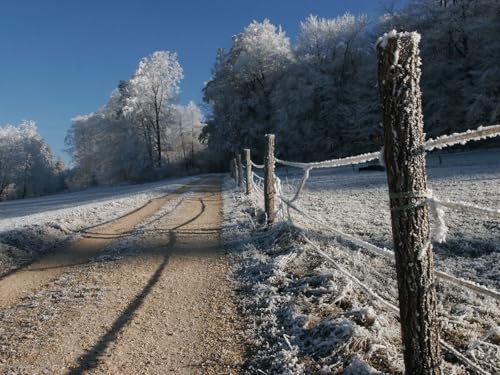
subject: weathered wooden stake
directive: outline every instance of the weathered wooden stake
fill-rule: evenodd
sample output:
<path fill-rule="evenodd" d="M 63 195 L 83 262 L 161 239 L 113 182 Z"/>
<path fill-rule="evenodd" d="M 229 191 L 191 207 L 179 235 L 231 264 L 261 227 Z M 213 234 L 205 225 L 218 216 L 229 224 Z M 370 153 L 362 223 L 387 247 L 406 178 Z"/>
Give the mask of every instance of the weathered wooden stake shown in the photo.
<path fill-rule="evenodd" d="M 251 182 L 252 177 L 252 173 L 251 154 L 250 149 L 244 149 L 245 158 L 246 172 L 246 179 L 245 177 L 246 185 L 246 194 L 248 195 L 251 193 L 252 189 L 252 180 Z"/>
<path fill-rule="evenodd" d="M 229 169 L 230 177 L 234 179 L 233 164 L 232 158 L 229 163 Z"/>
<path fill-rule="evenodd" d="M 274 134 L 266 134 L 265 154 L 264 159 L 264 189 L 265 211 L 267 215 L 267 222 L 272 224 L 275 220 L 276 216 L 276 199 L 275 176 L 275 161 L 274 152 L 275 142 L 275 138 Z"/>
<path fill-rule="evenodd" d="M 241 153 L 238 153 L 237 157 L 238 175 L 237 183 L 240 188 L 243 187 L 243 169 L 242 162 Z"/>
<path fill-rule="evenodd" d="M 233 169 L 234 179 L 237 184 L 239 180 L 239 172 L 237 164 L 237 162 L 236 158 L 233 158 L 232 161 Z"/>
<path fill-rule="evenodd" d="M 382 108 L 384 131 L 384 156 L 387 173 L 389 189 L 393 238 L 394 242 L 404 357 L 406 373 L 414 375 L 431 374 L 442 374 L 440 367 L 439 331 L 436 313 L 436 293 L 433 282 L 433 263 L 428 212 L 424 196 L 427 190 L 425 159 L 422 146 L 425 139 L 421 103 L 419 41 L 421 36 L 417 33 L 398 33 L 393 31 L 381 37 L 377 44 L 378 66 L 378 82 Z"/>

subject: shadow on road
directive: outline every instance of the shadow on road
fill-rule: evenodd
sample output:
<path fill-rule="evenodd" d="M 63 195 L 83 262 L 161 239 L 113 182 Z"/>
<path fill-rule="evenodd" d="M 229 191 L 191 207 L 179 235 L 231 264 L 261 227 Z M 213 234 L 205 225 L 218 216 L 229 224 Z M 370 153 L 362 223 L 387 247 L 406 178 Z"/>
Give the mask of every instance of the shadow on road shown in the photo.
<path fill-rule="evenodd" d="M 119 317 L 115 320 L 111 327 L 86 354 L 79 358 L 77 366 L 69 371 L 67 375 L 79 375 L 98 366 L 100 357 L 102 356 L 109 345 L 115 340 L 122 329 L 126 326 L 128 322 L 132 320 L 136 311 L 140 308 L 146 298 L 160 278 L 164 270 L 168 263 L 170 257 L 177 242 L 177 231 L 181 228 L 195 221 L 202 216 L 206 209 L 205 202 L 200 197 L 199 201 L 201 204 L 200 211 L 189 219 L 170 229 L 165 229 L 163 233 L 168 233 L 169 240 L 165 247 L 163 260 L 142 290 L 129 304 Z"/>
<path fill-rule="evenodd" d="M 169 253 L 166 253 L 162 262 L 143 289 L 127 307 L 119 317 L 114 322 L 112 326 L 86 354 L 81 357 L 78 362 L 78 367 L 72 369 L 67 373 L 70 375 L 82 374 L 86 371 L 97 367 L 99 358 L 104 352 L 110 343 L 114 341 L 127 322 L 132 319 L 136 310 L 143 304 L 144 300 L 158 281 L 169 260 Z M 176 240 L 175 237 L 175 232 L 171 232 L 170 239 L 166 249 L 168 249 L 174 246 Z"/>

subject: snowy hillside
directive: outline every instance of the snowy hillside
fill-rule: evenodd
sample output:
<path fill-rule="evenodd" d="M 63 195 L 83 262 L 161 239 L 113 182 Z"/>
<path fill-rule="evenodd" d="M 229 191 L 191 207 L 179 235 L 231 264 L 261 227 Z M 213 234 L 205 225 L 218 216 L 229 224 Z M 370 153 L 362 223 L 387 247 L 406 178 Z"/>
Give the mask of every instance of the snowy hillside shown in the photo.
<path fill-rule="evenodd" d="M 234 276 L 239 284 L 243 306 L 248 315 L 252 348 L 257 352 L 249 364 L 251 369 L 268 368 L 281 373 L 335 373 L 344 369 L 344 374 L 379 373 L 403 373 L 403 364 L 398 317 L 388 305 L 397 306 L 397 288 L 393 256 L 384 256 L 355 246 L 305 218 L 292 212 L 294 228 L 285 223 L 276 225 L 270 230 L 264 230 L 255 207 L 262 209 L 262 199 L 258 193 L 246 198 L 229 180 L 225 198 L 227 226 L 225 234 L 230 249 L 238 249 Z M 380 247 L 392 248 L 390 216 L 385 172 L 361 172 L 350 167 L 313 172 L 296 205 L 310 216 L 338 230 Z M 470 360 L 491 373 L 498 373 L 500 360 L 500 305 L 498 300 L 438 280 L 438 309 L 441 325 L 441 337 Z M 435 268 L 461 278 L 473 281 L 494 290 L 500 289 L 500 227 L 498 219 L 445 209 L 445 221 L 449 229 L 446 243 L 434 244 Z M 500 149 L 479 152 L 431 154 L 428 160 L 429 185 L 436 197 L 468 202 L 491 208 L 500 208 Z M 295 192 L 301 176 L 300 170 L 283 168 L 276 171 L 282 181 L 284 193 L 289 197 Z M 470 371 L 449 352 L 445 356 L 447 374 L 462 374 Z M 304 240 L 303 233 L 322 249 L 329 259 L 318 255 L 315 247 Z M 379 296 L 380 300 L 372 298 L 367 290 Z"/>

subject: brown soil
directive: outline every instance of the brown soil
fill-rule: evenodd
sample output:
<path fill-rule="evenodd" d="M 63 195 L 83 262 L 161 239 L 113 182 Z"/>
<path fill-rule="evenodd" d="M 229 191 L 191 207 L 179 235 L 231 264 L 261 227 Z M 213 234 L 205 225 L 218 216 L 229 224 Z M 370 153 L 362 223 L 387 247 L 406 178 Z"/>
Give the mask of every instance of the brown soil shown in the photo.
<path fill-rule="evenodd" d="M 237 374 L 242 361 L 241 332 L 231 283 L 227 279 L 229 268 L 228 261 L 221 248 L 220 235 L 222 208 L 219 178 L 212 177 L 154 201 L 133 213 L 106 226 L 89 231 L 86 238 L 39 261 L 31 266 L 0 281 L 0 373 L 35 374 Z M 133 226 L 144 221 L 165 204 L 173 205 L 171 210 L 149 222 L 142 233 L 132 232 Z M 102 254 L 102 247 L 117 239 L 122 240 Z M 89 261 L 89 257 L 101 252 L 101 256 Z"/>

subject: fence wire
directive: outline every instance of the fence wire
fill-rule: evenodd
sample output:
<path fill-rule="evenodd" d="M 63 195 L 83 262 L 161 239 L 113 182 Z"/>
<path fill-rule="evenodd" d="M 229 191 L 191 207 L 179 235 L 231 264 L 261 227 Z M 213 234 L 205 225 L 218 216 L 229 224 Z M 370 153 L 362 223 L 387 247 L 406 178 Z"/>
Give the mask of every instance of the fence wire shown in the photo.
<path fill-rule="evenodd" d="M 342 267 L 316 244 L 308 238 L 298 229 L 304 241 L 312 246 L 318 255 L 319 255 L 331 264 L 345 276 L 351 280 L 373 300 L 378 302 L 390 311 L 399 315 L 399 308 L 379 295 L 373 291 L 366 285 L 357 278 Z M 461 362 L 470 369 L 474 370 L 477 373 L 483 375 L 491 375 L 491 373 L 485 370 L 454 348 L 453 346 L 440 338 L 439 342 L 441 347 L 456 357 Z"/>
<path fill-rule="evenodd" d="M 291 222 L 291 209 L 311 222 L 329 231 L 340 238 L 348 241 L 357 246 L 394 260 L 394 252 L 389 249 L 380 247 L 341 231 L 312 216 L 297 206 L 296 202 L 300 197 L 309 179 L 311 170 L 323 168 L 331 168 L 364 163 L 375 160 L 383 161 L 383 148 L 381 151 L 319 162 L 307 163 L 289 161 L 276 159 L 276 163 L 303 170 L 297 189 L 291 192 L 291 199 L 284 197 L 281 182 L 278 178 L 276 188 L 278 199 L 277 209 L 285 219 L 285 206 L 288 213 L 288 217 Z M 481 127 L 461 133 L 446 135 L 427 140 L 422 147 L 422 152 L 445 148 L 455 145 L 500 136 L 500 125 L 493 125 Z M 456 202 L 435 197 L 431 192 L 426 192 L 421 203 L 430 205 L 435 214 L 435 221 L 441 226 L 440 231 L 446 233 L 443 207 L 445 208 L 486 215 L 495 218 L 500 218 L 500 209 L 488 208 L 465 202 Z M 339 264 L 316 244 L 307 238 L 304 233 L 300 231 L 302 239 L 314 248 L 316 252 L 357 285 L 368 295 L 392 312 L 399 313 L 399 309 L 394 305 L 381 297 Z M 467 280 L 462 279 L 436 269 L 434 273 L 436 278 L 461 288 L 469 290 L 485 297 L 500 301 L 500 292 Z M 452 354 L 466 366 L 476 372 L 483 375 L 491 374 L 485 370 L 444 341 L 440 340 L 441 347 Z M 263 178 L 252 172 L 252 186 L 257 193 L 264 195 Z M 265 165 L 258 165 L 251 162 L 253 167 L 262 169 Z"/>
<path fill-rule="evenodd" d="M 304 217 L 341 238 L 350 242 L 355 245 L 380 255 L 387 256 L 393 259 L 394 257 L 394 253 L 392 249 L 382 248 L 343 232 L 310 215 L 282 197 L 280 195 L 280 200 L 287 206 Z M 435 270 L 435 275 L 437 278 L 462 288 L 468 289 L 478 294 L 500 301 L 500 292 L 485 287 L 470 281 L 459 278 L 438 270 Z"/>
<path fill-rule="evenodd" d="M 427 140 L 422 147 L 422 152 L 431 151 L 435 149 L 441 149 L 459 144 L 463 145 L 471 141 L 476 141 L 485 139 L 495 137 L 500 135 L 500 125 L 492 125 L 490 126 L 481 126 L 474 130 L 468 130 L 462 133 L 455 133 L 451 135 L 445 135 L 432 139 Z M 383 160 L 383 150 L 377 152 L 367 153 L 348 157 L 317 162 L 306 163 L 300 162 L 287 161 L 276 158 L 277 163 L 291 167 L 303 169 L 333 168 L 343 166 L 360 164 L 375 160 Z"/>
<path fill-rule="evenodd" d="M 260 165 L 255 163 L 252 161 L 251 160 L 251 165 L 255 168 L 260 169 L 264 169 L 265 166 L 264 165 Z"/>

